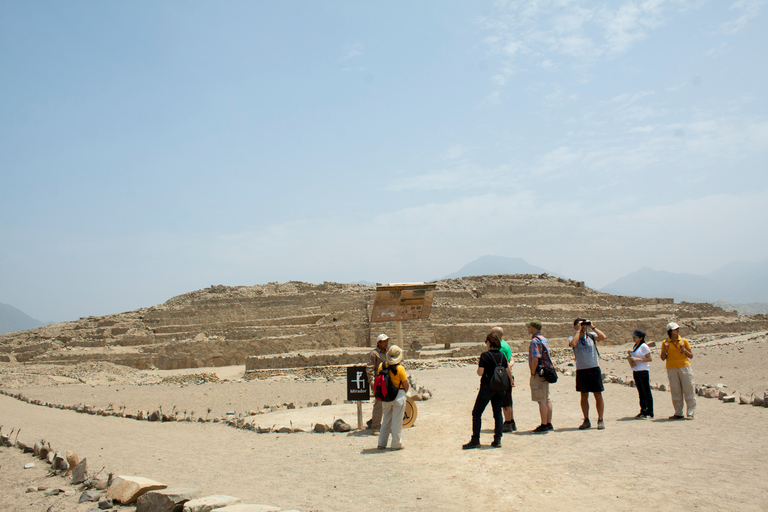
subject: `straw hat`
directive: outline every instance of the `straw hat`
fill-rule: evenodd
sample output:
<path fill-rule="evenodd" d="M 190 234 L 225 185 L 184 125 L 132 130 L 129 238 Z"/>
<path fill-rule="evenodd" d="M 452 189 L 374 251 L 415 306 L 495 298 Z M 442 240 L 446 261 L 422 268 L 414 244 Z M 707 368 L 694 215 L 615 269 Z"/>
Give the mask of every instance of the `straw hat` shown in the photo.
<path fill-rule="evenodd" d="M 402 361 L 403 357 L 403 352 L 401 348 L 396 345 L 391 345 L 387 351 L 387 365 L 391 365 L 398 364 Z"/>

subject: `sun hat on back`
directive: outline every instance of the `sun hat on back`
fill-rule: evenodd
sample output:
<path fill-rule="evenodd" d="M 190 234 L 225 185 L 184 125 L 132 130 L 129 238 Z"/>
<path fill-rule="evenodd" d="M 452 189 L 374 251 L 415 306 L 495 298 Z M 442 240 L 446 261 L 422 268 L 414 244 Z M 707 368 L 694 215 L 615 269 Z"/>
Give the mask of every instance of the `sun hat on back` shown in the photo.
<path fill-rule="evenodd" d="M 401 348 L 396 345 L 391 345 L 387 351 L 387 365 L 391 365 L 398 364 L 402 361 L 403 357 L 403 352 Z"/>

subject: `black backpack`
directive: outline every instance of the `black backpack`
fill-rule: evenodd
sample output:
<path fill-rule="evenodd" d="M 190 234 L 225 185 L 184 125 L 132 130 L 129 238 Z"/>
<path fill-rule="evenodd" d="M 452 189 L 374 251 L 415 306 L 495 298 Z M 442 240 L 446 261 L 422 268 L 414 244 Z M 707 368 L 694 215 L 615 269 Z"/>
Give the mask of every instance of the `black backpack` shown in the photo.
<path fill-rule="evenodd" d="M 496 366 L 489 382 L 489 386 L 492 391 L 506 391 L 510 386 L 509 378 L 507 372 L 507 368 L 503 366 L 503 356 L 501 361 L 497 362 L 497 366 Z"/>
<path fill-rule="evenodd" d="M 389 402 L 394 400 L 397 396 L 399 389 L 392 383 L 390 370 L 394 369 L 397 373 L 397 364 L 388 367 L 384 362 L 374 381 L 374 395 L 377 400 Z"/>

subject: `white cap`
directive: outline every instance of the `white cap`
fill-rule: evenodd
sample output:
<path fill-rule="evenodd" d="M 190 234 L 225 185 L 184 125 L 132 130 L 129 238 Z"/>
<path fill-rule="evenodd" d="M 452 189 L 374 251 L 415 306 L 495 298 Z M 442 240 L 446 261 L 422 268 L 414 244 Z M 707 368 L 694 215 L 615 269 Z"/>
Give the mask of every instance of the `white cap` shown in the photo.
<path fill-rule="evenodd" d="M 386 340 L 390 339 L 389 338 L 386 334 L 382 333 L 377 338 L 377 343 Z"/>
<path fill-rule="evenodd" d="M 672 330 L 679 329 L 679 325 L 678 324 L 674 322 L 671 322 L 667 324 L 666 329 L 668 331 Z"/>

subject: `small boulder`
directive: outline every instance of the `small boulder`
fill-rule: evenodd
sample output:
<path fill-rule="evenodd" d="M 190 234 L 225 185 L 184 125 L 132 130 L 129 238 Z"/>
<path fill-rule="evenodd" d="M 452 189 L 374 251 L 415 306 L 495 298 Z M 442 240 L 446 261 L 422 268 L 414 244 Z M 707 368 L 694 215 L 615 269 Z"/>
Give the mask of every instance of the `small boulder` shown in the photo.
<path fill-rule="evenodd" d="M 27 463 L 24 465 L 24 469 L 30 469 L 35 467 L 35 463 L 31 462 L 29 463 Z"/>
<path fill-rule="evenodd" d="M 110 498 L 105 498 L 98 501 L 98 508 L 102 510 L 106 510 L 112 508 L 114 505 L 113 500 Z"/>
<path fill-rule="evenodd" d="M 79 458 L 77 454 L 71 451 L 66 451 L 66 460 L 68 465 L 67 472 L 65 476 L 69 476 L 71 474 L 71 470 L 79 463 Z"/>
<path fill-rule="evenodd" d="M 333 427 L 333 431 L 336 432 L 347 432 L 351 431 L 351 426 L 345 422 L 344 421 L 343 419 L 338 419 L 334 422 Z"/>
<path fill-rule="evenodd" d="M 319 433 L 324 433 L 328 432 L 329 429 L 327 425 L 321 423 L 317 423 L 314 427 L 314 432 Z"/>
<path fill-rule="evenodd" d="M 332 405 L 332 403 L 331 399 L 325 399 L 322 403 L 321 405 L 324 406 Z"/>
<path fill-rule="evenodd" d="M 136 502 L 136 512 L 173 512 L 177 510 L 182 510 L 184 504 L 191 500 L 201 497 L 201 491 L 191 488 L 169 488 L 160 490 L 150 491 L 139 497 Z"/>
<path fill-rule="evenodd" d="M 735 403 L 736 398 L 735 395 L 728 395 L 722 397 L 722 401 L 725 403 Z"/>
<path fill-rule="evenodd" d="M 276 428 L 275 431 L 279 433 L 290 433 L 293 431 L 291 427 L 283 425 Z"/>
<path fill-rule="evenodd" d="M 237 504 L 243 501 L 239 498 L 227 495 L 212 495 L 187 501 L 184 505 L 183 512 L 207 512 L 227 506 Z"/>
<path fill-rule="evenodd" d="M 132 476 L 117 476 L 113 478 L 110 486 L 108 487 L 106 497 L 125 505 L 134 503 L 140 496 L 149 491 L 168 488 L 167 485 L 147 478 Z"/>
<path fill-rule="evenodd" d="M 72 470 L 72 484 L 79 484 L 85 482 L 87 475 L 87 458 L 82 459 Z"/>
<path fill-rule="evenodd" d="M 98 502 L 101 497 L 101 493 L 93 490 L 85 490 L 81 495 L 79 499 L 78 503 L 93 502 Z"/>

